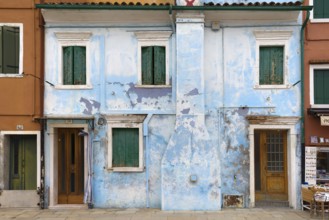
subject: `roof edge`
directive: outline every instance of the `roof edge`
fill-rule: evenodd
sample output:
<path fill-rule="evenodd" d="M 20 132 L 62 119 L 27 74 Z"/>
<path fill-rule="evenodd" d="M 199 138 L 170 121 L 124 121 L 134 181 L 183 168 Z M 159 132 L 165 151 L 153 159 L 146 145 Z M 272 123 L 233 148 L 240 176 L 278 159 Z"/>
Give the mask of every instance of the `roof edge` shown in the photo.
<path fill-rule="evenodd" d="M 211 6 L 187 6 L 165 5 L 87 5 L 69 4 L 71 5 L 63 4 L 35 4 L 36 8 L 43 9 L 59 9 L 82 10 L 201 10 L 208 11 L 206 10 L 238 11 L 308 11 L 312 10 L 313 6 L 239 6 L 219 6 L 215 5 Z"/>

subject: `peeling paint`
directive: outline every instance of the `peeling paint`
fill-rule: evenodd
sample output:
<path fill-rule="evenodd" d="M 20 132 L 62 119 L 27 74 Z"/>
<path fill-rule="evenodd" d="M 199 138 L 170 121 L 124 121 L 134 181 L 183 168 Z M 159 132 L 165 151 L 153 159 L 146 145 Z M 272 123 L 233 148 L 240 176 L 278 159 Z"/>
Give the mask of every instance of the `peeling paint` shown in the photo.
<path fill-rule="evenodd" d="M 85 106 L 85 110 L 84 108 L 83 114 L 87 114 L 90 115 L 96 112 L 94 111 L 96 110 L 98 112 L 100 108 L 101 104 L 98 102 L 94 100 L 89 100 L 82 97 L 81 96 L 80 102 L 84 104 Z"/>
<path fill-rule="evenodd" d="M 250 185 L 250 155 L 249 124 L 253 116 L 259 116 L 256 123 L 263 125 L 267 116 L 285 116 L 298 117 L 300 113 L 300 90 L 298 86 L 282 89 L 259 89 L 255 87 L 258 79 L 255 78 L 256 54 L 256 42 L 253 32 L 261 30 L 291 30 L 293 34 L 289 41 L 290 47 L 286 49 L 289 55 L 288 83 L 292 84 L 300 79 L 299 71 L 300 61 L 298 57 L 300 25 L 275 26 L 275 24 L 253 27 L 251 22 L 249 28 L 239 25 L 232 27 L 223 26 L 219 31 L 214 31 L 198 22 L 202 16 L 193 19 L 194 14 L 188 14 L 186 22 L 177 23 L 177 29 L 170 42 L 170 77 L 171 87 L 162 87 L 147 88 L 138 85 L 137 42 L 132 30 L 124 27 L 116 28 L 95 27 L 91 28 L 70 28 L 70 31 L 89 31 L 93 33 L 90 42 L 91 89 L 80 89 L 66 90 L 45 86 L 45 115 L 71 117 L 87 115 L 95 117 L 95 129 L 88 131 L 92 137 L 94 152 L 93 158 L 94 180 L 93 191 L 95 207 L 112 208 L 145 208 L 147 199 L 151 208 L 202 210 L 220 210 L 224 203 L 222 195 L 242 195 L 245 199 L 242 206 L 249 207 Z M 149 145 L 144 147 L 143 162 L 149 173 L 148 179 L 145 171 L 138 173 L 121 173 L 106 169 L 109 141 L 107 125 L 96 124 L 99 118 L 113 114 L 127 114 L 153 114 L 148 126 L 148 135 Z M 58 60 L 52 57 L 58 57 L 58 43 L 53 32 L 68 30 L 65 28 L 46 28 L 46 50 L 55 54 L 45 57 L 45 79 L 57 85 L 58 81 L 59 65 Z M 52 145 L 53 140 L 47 134 L 45 138 L 46 188 L 53 181 L 49 175 L 51 153 L 48 146 Z M 190 181 L 190 175 L 196 175 L 198 180 L 195 184 Z M 298 147 L 296 162 L 301 157 Z M 234 199 L 228 204 L 235 204 Z M 59 125 L 65 122 L 58 120 Z M 300 163 L 297 168 L 300 174 Z M 296 182 L 301 181 L 295 176 Z M 48 122 L 47 126 L 55 121 Z"/>

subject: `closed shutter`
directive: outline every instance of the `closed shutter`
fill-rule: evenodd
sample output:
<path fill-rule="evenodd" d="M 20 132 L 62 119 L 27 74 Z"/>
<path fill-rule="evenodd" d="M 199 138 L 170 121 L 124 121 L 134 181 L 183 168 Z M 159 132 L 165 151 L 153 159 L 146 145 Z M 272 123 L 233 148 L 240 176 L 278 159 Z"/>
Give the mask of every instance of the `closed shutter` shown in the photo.
<path fill-rule="evenodd" d="M 3 29 L 2 31 L 3 27 L 1 25 L 0 28 L 0 73 L 4 73 L 3 68 L 3 64 L 2 66 L 3 62 L 3 49 L 2 45 L 3 43 L 3 39 L 2 34 L 3 36 Z"/>
<path fill-rule="evenodd" d="M 73 83 L 73 47 L 71 46 L 67 47 L 63 47 L 63 84 L 66 85 L 72 85 Z"/>
<path fill-rule="evenodd" d="M 283 84 L 283 47 L 260 47 L 260 53 L 259 80 L 259 84 L 262 85 L 278 85 Z"/>
<path fill-rule="evenodd" d="M 74 85 L 85 85 L 86 83 L 86 48 L 81 46 L 75 46 L 74 49 L 73 62 L 74 62 L 73 66 L 74 70 L 73 69 L 74 74 L 73 75 L 74 81 Z"/>
<path fill-rule="evenodd" d="M 2 38 L 3 46 L 2 44 L 3 56 L 3 61 L 2 63 L 3 73 L 18 73 L 19 69 L 19 27 L 3 26 L 2 31 Z"/>
<path fill-rule="evenodd" d="M 325 6 L 325 2 L 329 1 L 327 0 L 314 0 L 313 3 L 314 8 L 313 9 L 314 14 L 314 18 L 325 18 L 325 10 L 326 12 Z M 328 9 L 327 10 L 328 12 Z"/>
<path fill-rule="evenodd" d="M 154 85 L 163 85 L 165 84 L 166 68 L 166 60 L 165 47 L 159 46 L 155 46 L 154 49 Z"/>
<path fill-rule="evenodd" d="M 81 46 L 71 46 L 67 47 L 63 47 L 63 84 L 66 85 L 85 85 L 86 83 L 86 48 Z"/>
<path fill-rule="evenodd" d="M 324 16 L 322 17 L 326 18 L 329 18 L 329 1 L 327 0 L 325 1 L 323 0 L 324 4 L 323 6 L 323 10 Z"/>
<path fill-rule="evenodd" d="M 113 128 L 112 131 L 112 166 L 115 167 L 138 167 L 139 165 L 139 133 L 138 128 Z"/>
<path fill-rule="evenodd" d="M 145 85 L 152 85 L 153 83 L 153 47 L 142 47 L 142 84 Z"/>
<path fill-rule="evenodd" d="M 314 70 L 314 104 L 329 104 L 329 86 L 328 88 L 329 80 L 329 70 Z"/>

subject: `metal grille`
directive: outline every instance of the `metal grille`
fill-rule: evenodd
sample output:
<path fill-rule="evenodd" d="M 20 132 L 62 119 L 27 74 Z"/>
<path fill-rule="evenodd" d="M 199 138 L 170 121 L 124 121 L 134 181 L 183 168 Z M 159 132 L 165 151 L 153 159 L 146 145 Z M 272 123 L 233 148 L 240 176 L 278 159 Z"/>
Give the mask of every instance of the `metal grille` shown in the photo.
<path fill-rule="evenodd" d="M 283 141 L 283 137 L 282 132 L 268 132 L 266 135 L 267 158 L 267 167 L 268 171 L 275 172 L 282 172 L 284 169 L 284 154 L 283 149 L 284 151 Z"/>

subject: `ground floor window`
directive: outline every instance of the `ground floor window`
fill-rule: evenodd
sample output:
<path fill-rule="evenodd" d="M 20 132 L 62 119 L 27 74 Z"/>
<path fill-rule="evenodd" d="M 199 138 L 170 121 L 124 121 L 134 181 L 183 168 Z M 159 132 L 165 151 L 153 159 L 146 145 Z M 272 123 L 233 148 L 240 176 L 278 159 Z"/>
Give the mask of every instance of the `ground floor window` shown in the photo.
<path fill-rule="evenodd" d="M 142 123 L 145 117 L 144 115 L 127 115 L 125 116 L 116 115 L 107 117 L 108 127 L 108 169 L 109 169 L 115 172 L 130 172 L 143 171 L 143 134 Z"/>

